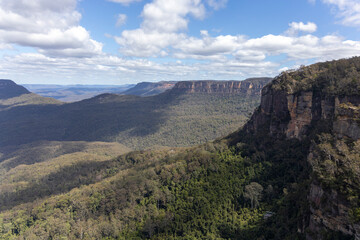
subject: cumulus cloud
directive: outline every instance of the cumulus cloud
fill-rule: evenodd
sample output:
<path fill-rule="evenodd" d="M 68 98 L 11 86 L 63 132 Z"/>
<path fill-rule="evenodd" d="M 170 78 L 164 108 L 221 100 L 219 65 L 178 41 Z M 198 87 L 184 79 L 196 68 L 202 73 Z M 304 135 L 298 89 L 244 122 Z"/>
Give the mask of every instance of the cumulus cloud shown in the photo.
<path fill-rule="evenodd" d="M 342 24 L 348 26 L 360 27 L 360 2 L 357 0 L 321 0 L 325 3 L 334 6 L 337 16 Z"/>
<path fill-rule="evenodd" d="M 123 31 L 121 37 L 115 37 L 116 42 L 123 47 L 121 51 L 124 54 L 129 56 L 146 57 L 157 55 L 164 55 L 165 51 L 168 46 L 176 43 L 180 38 L 184 38 L 184 35 L 175 33 L 171 33 L 154 31 L 147 31 L 143 29 L 138 29 L 129 31 L 127 30 Z"/>
<path fill-rule="evenodd" d="M 143 21 L 140 28 L 133 30 L 127 30 L 122 32 L 121 36 L 115 38 L 117 43 L 122 46 L 121 51 L 124 55 L 149 57 L 150 56 L 162 56 L 167 54 L 166 48 L 174 44 L 184 38 L 184 34 L 180 31 L 186 30 L 188 25 L 189 20 L 188 17 L 191 16 L 200 19 L 204 18 L 205 14 L 205 8 L 201 1 L 202 0 L 184 0 L 180 1 L 176 0 L 154 0 L 153 2 L 145 5 L 142 13 Z"/>
<path fill-rule="evenodd" d="M 184 0 L 180 1 L 176 0 L 154 0 L 153 2 L 145 5 L 142 14 L 144 20 L 141 26 L 144 30 L 148 31 L 169 32 L 175 32 L 186 29 L 189 21 L 186 17 L 190 15 L 200 19 L 205 16 L 205 10 L 204 6 L 201 2 L 201 0 Z"/>
<path fill-rule="evenodd" d="M 127 15 L 123 14 L 119 14 L 117 17 L 117 19 L 116 26 L 119 27 L 125 24 L 127 19 Z"/>
<path fill-rule="evenodd" d="M 301 32 L 305 32 L 312 33 L 316 31 L 317 30 L 317 26 L 315 23 L 311 22 L 309 22 L 305 24 L 302 22 L 293 22 L 289 24 L 289 28 L 286 33 L 289 35 L 293 35 L 298 33 Z"/>
<path fill-rule="evenodd" d="M 243 36 L 219 35 L 221 36 L 213 37 L 209 36 L 208 31 L 202 31 L 202 38 L 196 38 L 192 37 L 184 38 L 183 41 L 180 41 L 172 47 L 183 53 L 177 55 L 180 57 L 185 57 L 189 58 L 190 55 L 193 58 L 201 58 L 202 56 L 206 57 L 213 56 L 221 57 L 221 55 L 225 54 L 229 54 L 233 53 L 237 49 L 238 49 L 245 40 Z"/>
<path fill-rule="evenodd" d="M 91 39 L 89 32 L 84 28 L 79 25 L 81 14 L 75 10 L 77 2 L 76 0 L 50 1 L 44 0 L 34 0 L 30 1 L 24 0 L 14 0 L 10 1 L 4 0 L 0 0 L 0 41 L 4 44 L 17 44 L 23 46 L 34 47 L 45 54 L 49 52 L 53 54 L 78 57 L 90 56 L 100 54 L 102 50 L 102 44 Z"/>
<path fill-rule="evenodd" d="M 275 35 L 271 34 L 256 38 L 247 38 L 244 36 L 230 36 L 232 35 L 211 37 L 207 32 L 202 31 L 202 38 L 187 37 L 176 44 L 172 46 L 174 52 L 173 55 L 176 58 L 204 60 L 221 63 L 231 62 L 235 61 L 240 67 L 249 64 L 260 65 L 267 61 L 267 57 L 278 56 L 284 57 L 284 62 L 299 61 L 303 63 L 310 59 L 316 59 L 320 61 L 330 60 L 360 55 L 360 41 L 345 40 L 341 37 L 336 35 L 328 35 L 319 37 L 309 34 L 301 36 L 291 35 Z"/>
<path fill-rule="evenodd" d="M 285 54 L 292 60 L 303 60 L 315 58 L 319 60 L 329 60 L 347 57 L 349 57 L 360 54 L 360 42 L 352 41 L 344 41 L 341 37 L 330 35 L 319 38 L 315 36 L 309 35 L 298 37 L 268 35 L 257 39 L 252 39 L 248 40 L 245 46 L 254 50 L 257 50 L 269 56 Z"/>

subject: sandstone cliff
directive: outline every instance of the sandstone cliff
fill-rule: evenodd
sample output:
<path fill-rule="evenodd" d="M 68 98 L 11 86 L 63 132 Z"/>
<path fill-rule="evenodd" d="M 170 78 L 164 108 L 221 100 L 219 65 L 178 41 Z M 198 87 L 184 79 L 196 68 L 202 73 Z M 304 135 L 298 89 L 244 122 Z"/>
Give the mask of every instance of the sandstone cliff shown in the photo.
<path fill-rule="evenodd" d="M 308 216 L 303 216 L 307 223 L 299 231 L 305 233 L 307 239 L 326 239 L 322 233 L 329 231 L 339 232 L 347 236 L 352 236 L 356 239 L 360 239 L 360 210 L 359 206 L 360 188 L 360 90 L 360 58 L 349 59 L 318 64 L 301 69 L 297 71 L 284 73 L 279 76 L 262 90 L 261 104 L 248 123 L 244 128 L 247 133 L 254 134 L 265 133 L 269 136 L 276 139 L 297 139 L 301 141 L 311 141 L 307 160 L 311 170 L 309 191 L 307 197 L 310 207 Z"/>
<path fill-rule="evenodd" d="M 247 79 L 243 81 L 209 81 L 211 80 L 205 81 L 182 81 L 177 83 L 171 91 L 176 93 L 180 92 L 185 93 L 221 93 L 230 94 L 234 93 L 235 94 L 242 93 L 248 95 L 260 95 L 261 90 L 265 85 L 271 81 L 271 78 L 253 78 L 251 79 Z"/>

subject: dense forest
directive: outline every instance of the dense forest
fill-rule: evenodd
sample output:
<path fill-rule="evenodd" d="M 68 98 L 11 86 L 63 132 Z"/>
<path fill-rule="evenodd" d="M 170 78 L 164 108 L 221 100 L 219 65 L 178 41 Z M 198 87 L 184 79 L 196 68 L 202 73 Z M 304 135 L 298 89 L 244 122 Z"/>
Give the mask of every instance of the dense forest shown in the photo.
<path fill-rule="evenodd" d="M 248 239 L 256 237 L 287 236 L 290 231 L 296 233 L 296 218 L 289 224 L 286 214 L 292 213 L 289 217 L 296 216 L 298 209 L 292 209 L 296 206 L 289 205 L 295 190 L 294 184 L 300 182 L 307 168 L 302 164 L 304 155 L 298 142 L 288 142 L 291 152 L 277 152 L 272 149 L 273 158 L 272 162 L 261 160 L 267 153 L 248 154 L 240 152 L 245 145 L 229 146 L 224 140 L 189 149 L 172 149 L 155 152 L 149 151 L 133 152 L 106 162 L 93 168 L 89 162 L 85 169 L 79 164 L 57 172 L 57 177 L 51 177 L 52 182 L 75 175 L 77 179 L 69 180 L 63 188 L 71 187 L 71 183 L 79 181 L 86 185 L 95 180 L 93 184 L 75 188 L 69 192 L 41 200 L 33 201 L 32 196 L 46 196 L 40 181 L 39 188 L 31 187 L 31 194 L 22 191 L 2 196 L 1 201 L 2 210 L 12 209 L 1 213 L 1 230 L 3 238 L 21 236 L 27 239 L 58 239 L 63 238 L 76 239 L 141 239 L 145 238 L 162 239 L 196 239 L 200 238 L 213 239 Z M 264 220 L 265 212 L 275 212 L 279 214 Z M 14 201 L 20 200 L 27 203 L 13 208 Z M 61 187 L 55 185 L 57 190 L 61 192 Z M 279 226 L 283 229 L 276 233 Z M 280 216 L 278 211 L 285 211 Z"/>

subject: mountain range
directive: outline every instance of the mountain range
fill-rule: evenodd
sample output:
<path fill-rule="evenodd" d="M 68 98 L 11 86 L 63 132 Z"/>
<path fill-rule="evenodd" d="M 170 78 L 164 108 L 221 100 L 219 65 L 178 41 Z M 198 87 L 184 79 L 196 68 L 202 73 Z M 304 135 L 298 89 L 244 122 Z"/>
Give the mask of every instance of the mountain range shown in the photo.
<path fill-rule="evenodd" d="M 237 81 L 218 82 L 214 81 L 200 81 L 195 91 L 188 89 L 193 88 L 193 82 L 179 82 L 171 89 L 158 95 L 147 97 L 129 95 L 102 94 L 90 99 L 72 103 L 64 103 L 30 94 L 25 94 L 9 99 L 0 99 L 0 136 L 0 146 L 19 145 L 41 140 L 56 141 L 96 141 L 119 142 L 133 149 L 141 149 L 155 145 L 164 146 L 186 146 L 203 142 L 223 136 L 240 127 L 247 119 L 253 108 L 259 103 L 261 88 L 272 79 L 269 78 L 245 80 L 241 82 Z M 224 91 L 224 89 L 234 89 L 230 92 Z M 208 93 L 207 89 L 216 89 Z"/>
<path fill-rule="evenodd" d="M 24 84 L 23 87 L 32 92 L 44 97 L 49 97 L 54 98 L 60 101 L 67 102 L 75 102 L 94 97 L 101 94 L 108 93 L 142 96 L 151 96 L 159 94 L 171 88 L 175 85 L 176 81 L 163 81 L 159 82 L 141 82 L 137 84 L 115 85 L 62 85 L 40 84 Z"/>
<path fill-rule="evenodd" d="M 54 98 L 60 101 L 67 102 L 72 102 L 79 101 L 99 95 L 105 93 L 120 93 L 129 89 L 136 86 L 132 84 L 122 85 L 62 85 L 40 84 L 23 84 L 22 86 L 32 92 L 44 97 L 49 97 Z"/>

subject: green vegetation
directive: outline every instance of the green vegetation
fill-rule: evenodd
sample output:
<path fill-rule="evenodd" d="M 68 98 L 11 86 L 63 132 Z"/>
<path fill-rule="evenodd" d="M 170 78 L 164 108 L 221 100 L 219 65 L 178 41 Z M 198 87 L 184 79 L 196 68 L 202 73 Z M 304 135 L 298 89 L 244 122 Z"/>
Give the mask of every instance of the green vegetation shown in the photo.
<path fill-rule="evenodd" d="M 219 141 L 188 149 L 171 149 L 152 151 L 133 152 L 105 162 L 95 167 L 80 168 L 83 174 L 74 174 L 73 168 L 58 172 L 70 172 L 74 177 L 67 181 L 67 189 L 55 184 L 58 193 L 65 193 L 48 197 L 41 192 L 42 188 L 28 187 L 40 198 L 36 200 L 29 198 L 20 205 L 14 207 L 7 205 L 2 195 L 2 206 L 9 209 L 1 213 L 1 228 L 0 238 L 8 239 L 20 237 L 28 239 L 76 239 L 142 239 L 147 238 L 160 239 L 250 239 L 275 237 L 279 239 L 288 239 L 299 238 L 297 231 L 298 223 L 303 221 L 300 212 L 307 208 L 301 207 L 306 201 L 299 203 L 300 190 L 308 169 L 304 160 L 306 154 L 302 150 L 303 145 L 298 141 L 280 141 L 273 143 L 268 137 L 269 149 L 261 151 L 254 150 L 260 148 L 256 143 L 260 138 L 251 137 L 235 147 L 225 141 Z M 12 195 L 11 203 L 25 197 L 21 190 L 21 195 Z M 265 211 L 272 211 L 275 215 L 264 221 Z M 54 177 L 50 180 L 59 183 L 61 178 Z M 277 151 L 281 146 L 285 146 L 284 151 Z M 76 163 L 74 167 L 78 169 L 81 163 Z M 76 185 L 71 185 L 72 181 L 81 183 Z M 84 173 L 89 177 L 84 180 Z"/>
<path fill-rule="evenodd" d="M 0 111 L 8 110 L 12 108 L 29 105 L 43 105 L 54 104 L 58 105 L 62 104 L 62 103 L 52 98 L 45 98 L 38 95 L 37 94 L 29 93 L 30 94 L 25 94 L 11 98 L 5 99 L 0 99 Z"/>
<path fill-rule="evenodd" d="M 128 95 L 145 96 L 151 96 L 159 94 L 164 92 L 169 89 L 173 88 L 176 83 L 175 81 L 161 81 L 159 82 L 141 82 L 132 88 L 129 89 L 121 93 L 122 94 Z"/>
<path fill-rule="evenodd" d="M 314 147 L 313 156 L 310 160 L 313 167 L 313 173 L 314 177 L 323 189 L 329 189 L 337 192 L 343 196 L 342 202 L 343 201 L 350 204 L 351 210 L 350 216 L 355 224 L 356 222 L 360 222 L 360 162 L 360 140 L 354 141 L 350 139 L 346 138 L 339 139 L 328 133 L 320 134 L 314 142 Z M 333 196 L 330 195 L 323 195 L 323 201 L 325 202 Z"/>
<path fill-rule="evenodd" d="M 163 146 L 187 146 L 202 143 L 228 134 L 244 124 L 253 110 L 259 103 L 259 96 L 249 96 L 242 94 L 209 94 L 205 93 L 187 94 L 175 94 L 165 93 L 160 95 L 149 97 L 123 96 L 107 94 L 79 102 L 68 104 L 31 104 L 19 106 L 13 106 L 0 109 L 0 136 L 6 136 L 0 138 L 0 146 L 18 145 L 40 140 L 61 141 L 94 141 L 119 142 L 133 149 L 142 149 L 156 145 Z M 14 101 L 13 98 L 6 101 Z"/>
<path fill-rule="evenodd" d="M 360 94 L 360 57 L 354 57 L 352 58 L 314 64 L 310 66 L 304 66 L 297 70 L 284 72 L 278 77 L 272 86 L 277 89 L 287 90 L 290 93 L 295 93 L 301 91 L 310 91 L 314 90 L 325 94 L 334 96 L 335 95 L 341 96 L 345 95 L 350 96 Z"/>
<path fill-rule="evenodd" d="M 105 176 L 108 176 L 111 171 L 111 159 L 123 153 L 129 152 L 131 150 L 118 143 L 86 142 L 42 142 L 19 146 L 15 149 L 2 149 L 3 154 L 0 158 L 0 209 L 5 209 L 16 205 L 22 203 L 70 190 L 74 187 L 99 181 Z"/>

